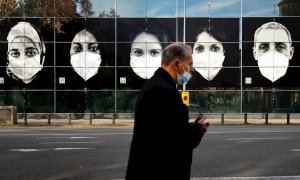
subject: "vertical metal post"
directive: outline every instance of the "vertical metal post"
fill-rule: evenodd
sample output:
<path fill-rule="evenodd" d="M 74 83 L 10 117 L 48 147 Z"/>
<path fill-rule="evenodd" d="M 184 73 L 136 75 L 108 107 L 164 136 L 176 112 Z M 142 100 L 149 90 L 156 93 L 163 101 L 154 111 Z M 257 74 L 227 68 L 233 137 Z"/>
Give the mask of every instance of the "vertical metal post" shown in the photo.
<path fill-rule="evenodd" d="M 117 123 L 115 121 L 116 117 L 116 113 L 114 113 L 113 116 L 113 120 L 112 124 L 113 124 Z"/>
<path fill-rule="evenodd" d="M 71 125 L 71 114 L 68 114 L 68 124 Z"/>
<path fill-rule="evenodd" d="M 247 119 L 247 113 L 244 113 L 244 124 L 248 124 Z"/>
<path fill-rule="evenodd" d="M 119 79 L 117 79 L 118 76 L 117 71 L 118 73 L 116 66 L 117 68 L 117 56 L 115 56 L 115 81 L 114 98 L 114 105 L 113 120 L 113 124 L 115 124 L 115 115 L 117 112 L 117 83 Z M 117 25 L 117 16 L 118 12 L 117 9 L 118 11 L 117 4 L 117 0 L 115 0 L 115 9 L 116 11 L 114 19 L 115 17 L 115 42 L 117 39 L 117 33 L 118 32 Z M 118 52 L 117 43 L 115 43 L 115 54 L 119 53 Z"/>
<path fill-rule="evenodd" d="M 23 90 L 23 96 L 24 110 L 24 125 L 27 125 L 27 114 L 28 110 L 27 103 L 27 93 L 25 87 Z"/>
<path fill-rule="evenodd" d="M 92 125 L 92 120 L 93 116 L 94 115 L 90 114 L 89 124 Z"/>
<path fill-rule="evenodd" d="M 265 124 L 269 124 L 268 119 L 268 113 L 265 113 Z"/>
<path fill-rule="evenodd" d="M 184 0 L 184 12 L 183 27 L 183 42 L 185 45 L 186 40 L 185 36 L 186 32 L 186 0 Z"/>
<path fill-rule="evenodd" d="M 178 8 L 179 8 L 178 4 L 178 0 L 176 0 L 176 42 L 178 42 Z"/>
<path fill-rule="evenodd" d="M 290 124 L 290 113 L 287 113 L 287 124 Z"/>
<path fill-rule="evenodd" d="M 221 124 L 224 125 L 224 113 L 222 113 L 221 116 Z"/>
<path fill-rule="evenodd" d="M 51 118 L 51 114 L 48 114 L 48 125 L 51 125 L 51 121 L 50 123 Z"/>
<path fill-rule="evenodd" d="M 24 125 L 27 125 L 27 113 L 25 111 L 24 116 Z"/>

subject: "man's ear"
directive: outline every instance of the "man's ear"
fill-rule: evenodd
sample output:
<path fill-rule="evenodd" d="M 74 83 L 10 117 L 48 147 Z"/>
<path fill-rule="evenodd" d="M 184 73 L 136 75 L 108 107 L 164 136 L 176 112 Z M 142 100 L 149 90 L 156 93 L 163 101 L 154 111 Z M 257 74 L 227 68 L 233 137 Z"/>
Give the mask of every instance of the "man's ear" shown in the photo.
<path fill-rule="evenodd" d="M 180 61 L 176 60 L 174 61 L 173 62 L 173 66 L 175 66 L 175 70 L 178 70 L 179 68 L 179 62 Z"/>
<path fill-rule="evenodd" d="M 255 60 L 257 61 L 258 60 L 257 53 L 255 47 L 255 45 L 252 49 L 253 51 L 253 55 Z"/>

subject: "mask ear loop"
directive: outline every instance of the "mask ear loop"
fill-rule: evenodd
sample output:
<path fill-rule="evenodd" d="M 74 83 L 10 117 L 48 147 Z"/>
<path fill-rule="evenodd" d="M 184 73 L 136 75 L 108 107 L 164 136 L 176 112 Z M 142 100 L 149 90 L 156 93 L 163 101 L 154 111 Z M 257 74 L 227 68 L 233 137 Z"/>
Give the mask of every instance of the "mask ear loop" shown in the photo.
<path fill-rule="evenodd" d="M 45 59 L 46 51 L 45 46 L 45 42 L 44 44 L 43 40 L 41 40 L 41 47 L 42 45 L 41 50 L 42 48 L 41 54 L 41 58 L 40 62 L 41 66 L 43 66 Z"/>
<path fill-rule="evenodd" d="M 13 74 L 12 73 L 9 68 L 9 46 L 7 50 L 6 63 L 6 72 L 9 77 Z M 10 44 L 9 42 L 8 44 Z"/>
<path fill-rule="evenodd" d="M 9 77 L 10 77 L 12 73 L 9 68 L 9 66 L 8 68 L 9 63 L 7 58 L 6 67 L 6 72 Z"/>
<path fill-rule="evenodd" d="M 175 66 L 175 70 L 179 71 L 177 70 L 179 70 L 179 66 L 180 62 L 178 59 Z"/>

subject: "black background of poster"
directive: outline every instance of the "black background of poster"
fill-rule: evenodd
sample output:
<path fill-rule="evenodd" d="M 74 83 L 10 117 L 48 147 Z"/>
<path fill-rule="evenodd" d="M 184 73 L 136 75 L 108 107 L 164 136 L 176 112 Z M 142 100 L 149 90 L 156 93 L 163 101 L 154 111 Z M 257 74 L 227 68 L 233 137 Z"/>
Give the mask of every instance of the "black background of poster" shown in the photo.
<path fill-rule="evenodd" d="M 298 79 L 300 68 L 300 63 L 298 60 L 300 57 L 300 51 L 299 53 L 300 46 L 299 39 L 300 41 L 300 36 L 298 32 L 300 31 L 299 26 L 299 17 L 277 17 L 273 18 L 259 17 L 244 17 L 243 20 L 243 28 L 242 35 L 243 39 L 242 48 L 242 86 L 245 88 L 254 88 L 254 89 L 258 87 L 275 88 L 287 89 L 291 88 L 300 87 L 300 84 Z M 263 76 L 261 74 L 258 67 L 257 62 L 254 58 L 253 54 L 254 38 L 254 34 L 257 28 L 264 24 L 268 22 L 272 22 L 274 21 L 280 23 L 286 27 L 289 31 L 291 35 L 292 39 L 292 45 L 294 48 L 294 53 L 292 58 L 289 62 L 289 66 L 285 75 L 277 80 L 273 83 L 269 80 Z M 245 77 L 251 77 L 253 83 L 249 84 L 245 84 Z"/>
<path fill-rule="evenodd" d="M 208 87 L 212 87 L 224 89 L 230 89 L 234 88 L 235 89 L 239 89 L 240 87 L 240 68 L 229 68 L 223 67 L 219 72 L 214 78 L 213 80 L 209 81 L 208 81 L 204 78 L 202 76 L 199 72 L 195 71 L 192 73 L 192 77 L 188 82 L 186 86 L 188 90 L 207 89 Z"/>
<path fill-rule="evenodd" d="M 242 41 L 249 41 L 253 42 L 254 40 L 254 35 L 257 28 L 258 28 L 265 23 L 269 22 L 273 22 L 274 20 L 274 18 L 268 17 L 254 17 L 256 18 L 250 17 L 244 17 L 242 20 Z"/>
<path fill-rule="evenodd" d="M 117 19 L 117 41 L 120 42 L 132 42 L 137 34 L 138 34 L 143 31 L 153 34 L 159 37 L 161 36 L 161 34 L 165 34 L 168 38 L 168 42 L 175 42 L 176 40 L 176 18 L 119 18 L 121 19 Z M 160 41 L 162 41 L 160 38 Z"/>
<path fill-rule="evenodd" d="M 66 24 L 61 29 L 65 32 L 63 33 L 57 34 L 56 39 L 57 42 L 72 42 L 72 40 L 77 33 L 82 30 L 85 29 L 94 35 L 98 42 L 115 42 L 115 19 L 113 18 L 78 18 Z"/>
<path fill-rule="evenodd" d="M 6 67 L 0 67 L 0 77 L 4 77 L 4 84 L 0 84 L 0 89 L 6 89 L 4 90 L 15 89 L 22 89 L 24 88 L 28 90 L 36 90 L 34 89 L 46 90 L 53 89 L 54 87 L 54 68 L 52 67 L 43 67 L 41 71 L 36 74 L 36 76 L 30 83 L 26 84 L 22 81 L 20 80 L 16 80 L 8 76 L 6 72 Z"/>
<path fill-rule="evenodd" d="M 242 20 L 242 28 L 243 26 L 242 35 L 242 40 L 245 41 L 254 41 L 254 34 L 257 28 L 258 28 L 262 25 L 268 22 L 275 22 L 273 21 L 280 23 L 286 27 L 289 31 L 291 35 L 292 41 L 300 41 L 300 32 L 299 34 L 300 28 L 300 18 L 298 17 L 277 17 L 273 18 L 269 17 L 244 17 Z"/>

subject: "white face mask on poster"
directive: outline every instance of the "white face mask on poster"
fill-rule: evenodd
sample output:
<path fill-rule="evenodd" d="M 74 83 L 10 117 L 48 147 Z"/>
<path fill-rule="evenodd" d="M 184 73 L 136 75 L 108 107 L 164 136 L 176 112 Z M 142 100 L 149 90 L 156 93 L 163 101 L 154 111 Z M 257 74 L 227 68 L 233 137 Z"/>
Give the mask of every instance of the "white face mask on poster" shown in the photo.
<path fill-rule="evenodd" d="M 159 55 L 158 57 L 154 57 L 146 55 L 147 56 L 141 57 L 131 56 L 130 65 L 135 73 L 139 76 L 144 79 L 148 79 L 153 76 L 154 72 L 160 67 L 161 63 L 161 58 Z"/>
<path fill-rule="evenodd" d="M 222 68 L 225 57 L 222 53 L 210 52 L 203 52 L 201 53 L 193 54 L 193 60 L 194 64 L 193 65 L 195 70 L 199 72 L 205 79 L 209 81 L 213 80 L 216 75 L 218 74 L 221 69 Z"/>
<path fill-rule="evenodd" d="M 274 52 L 269 52 L 263 55 L 258 58 L 258 63 L 259 69 L 262 75 L 271 81 L 274 82 L 286 74 L 287 69 L 289 65 L 289 58 L 286 56 L 280 53 Z"/>
<path fill-rule="evenodd" d="M 98 70 L 100 66 L 102 60 L 100 54 L 98 54 L 87 52 L 83 52 L 79 53 L 71 55 L 71 64 L 77 74 L 81 77 L 86 81 L 98 73 Z"/>
<path fill-rule="evenodd" d="M 7 69 L 11 71 L 12 73 L 20 79 L 26 84 L 30 83 L 33 79 L 36 74 L 41 70 L 43 66 L 40 64 L 40 60 L 39 56 L 36 56 L 24 59 L 20 59 L 10 56 L 8 56 L 8 61 Z"/>

